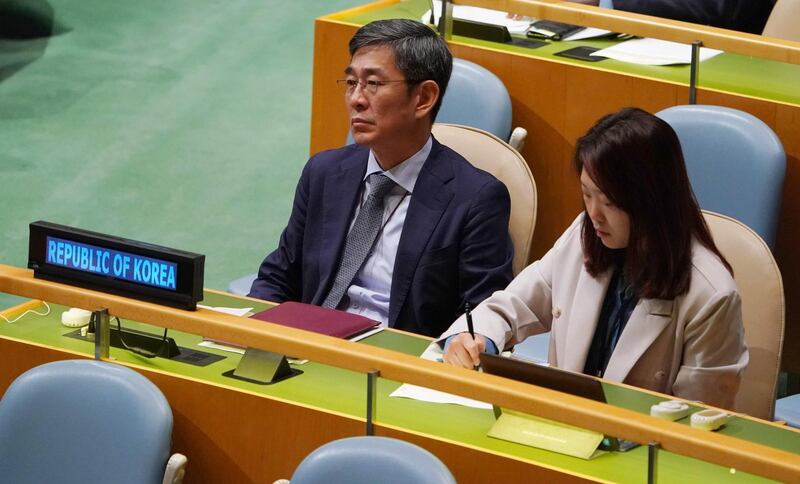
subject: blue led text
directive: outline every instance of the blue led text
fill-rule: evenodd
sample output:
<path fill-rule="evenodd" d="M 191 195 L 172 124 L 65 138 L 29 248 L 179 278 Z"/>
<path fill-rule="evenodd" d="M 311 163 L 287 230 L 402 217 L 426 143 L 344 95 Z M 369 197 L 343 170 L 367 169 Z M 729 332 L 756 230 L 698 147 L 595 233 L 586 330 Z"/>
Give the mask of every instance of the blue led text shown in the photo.
<path fill-rule="evenodd" d="M 86 272 L 110 276 L 139 284 L 144 284 L 165 289 L 176 290 L 176 278 L 177 264 L 147 257 L 48 236 L 47 240 L 46 261 L 51 264 Z"/>

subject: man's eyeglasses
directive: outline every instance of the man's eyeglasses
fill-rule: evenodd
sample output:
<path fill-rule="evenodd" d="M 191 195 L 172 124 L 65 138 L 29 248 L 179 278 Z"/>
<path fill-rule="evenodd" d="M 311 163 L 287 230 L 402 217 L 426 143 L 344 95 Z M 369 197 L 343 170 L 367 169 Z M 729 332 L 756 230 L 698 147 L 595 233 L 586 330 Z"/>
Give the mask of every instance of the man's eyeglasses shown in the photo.
<path fill-rule="evenodd" d="M 369 95 L 375 94 L 381 86 L 394 83 L 402 83 L 415 84 L 415 81 L 403 80 L 374 80 L 372 79 L 364 81 L 356 79 L 340 79 L 336 81 L 338 86 L 342 89 L 347 96 L 352 95 L 355 91 L 357 86 L 361 86 L 363 92 L 367 93 Z"/>

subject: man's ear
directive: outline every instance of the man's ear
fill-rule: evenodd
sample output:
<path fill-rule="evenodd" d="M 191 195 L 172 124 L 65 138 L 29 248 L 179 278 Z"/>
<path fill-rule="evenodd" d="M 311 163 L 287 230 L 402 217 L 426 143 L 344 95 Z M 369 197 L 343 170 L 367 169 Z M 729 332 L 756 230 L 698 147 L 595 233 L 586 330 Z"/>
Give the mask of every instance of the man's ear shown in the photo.
<path fill-rule="evenodd" d="M 436 82 L 432 80 L 427 80 L 420 83 L 417 87 L 417 95 L 416 97 L 417 101 L 415 109 L 415 117 L 419 119 L 427 118 L 438 100 L 440 95 L 440 91 Z"/>

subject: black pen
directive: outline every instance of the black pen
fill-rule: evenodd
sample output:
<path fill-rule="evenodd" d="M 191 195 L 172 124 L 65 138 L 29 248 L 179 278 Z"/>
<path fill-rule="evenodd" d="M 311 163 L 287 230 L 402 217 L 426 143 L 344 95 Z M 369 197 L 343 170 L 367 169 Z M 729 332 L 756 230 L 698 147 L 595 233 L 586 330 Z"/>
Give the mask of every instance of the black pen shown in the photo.
<path fill-rule="evenodd" d="M 469 302 L 465 302 L 465 311 L 467 326 L 469 333 L 473 340 L 475 339 L 474 329 L 470 306 Z"/>
<path fill-rule="evenodd" d="M 474 327 L 470 308 L 470 304 L 467 302 L 465 305 L 465 311 L 467 326 L 470 335 L 474 342 L 475 340 Z M 474 365 L 474 369 L 480 369 L 480 364 Z"/>

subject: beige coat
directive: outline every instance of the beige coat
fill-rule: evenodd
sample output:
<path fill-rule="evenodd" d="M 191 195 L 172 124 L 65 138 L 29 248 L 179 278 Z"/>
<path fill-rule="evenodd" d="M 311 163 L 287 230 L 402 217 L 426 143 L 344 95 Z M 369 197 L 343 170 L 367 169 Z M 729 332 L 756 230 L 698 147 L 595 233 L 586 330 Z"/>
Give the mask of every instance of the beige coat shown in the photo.
<path fill-rule="evenodd" d="M 696 242 L 693 248 L 691 284 L 687 293 L 673 300 L 643 299 L 637 303 L 609 361 L 604 378 L 731 409 L 741 376 L 748 362 L 741 312 L 741 302 L 735 282 L 717 256 Z M 496 292 L 473 311 L 474 331 L 489 337 L 501 348 L 508 348 L 534 334 L 551 331 L 549 362 L 557 367 L 578 372 L 583 370 L 611 276 L 611 270 L 594 279 L 584 269 L 581 242 L 582 215 L 576 219 L 545 256 L 522 271 L 505 290 Z M 463 315 L 443 334 L 442 338 L 467 330 Z"/>

